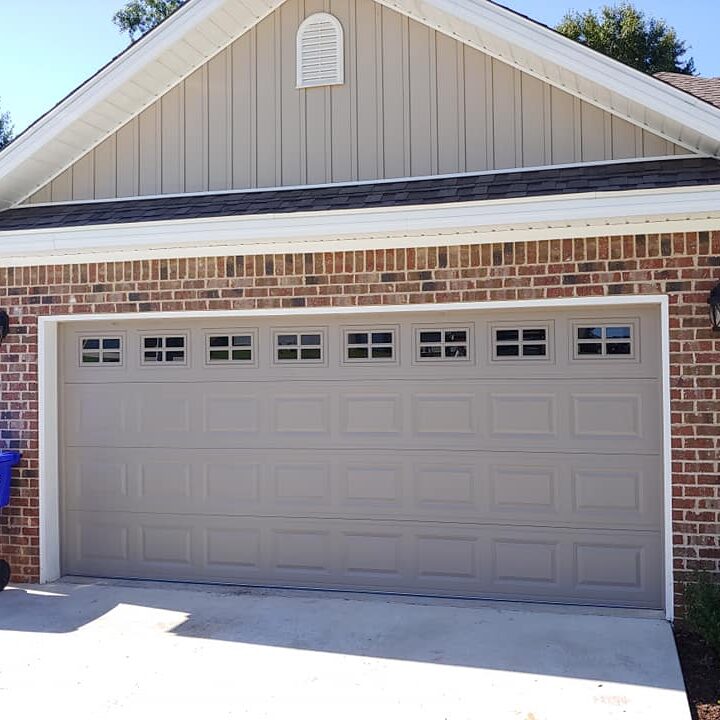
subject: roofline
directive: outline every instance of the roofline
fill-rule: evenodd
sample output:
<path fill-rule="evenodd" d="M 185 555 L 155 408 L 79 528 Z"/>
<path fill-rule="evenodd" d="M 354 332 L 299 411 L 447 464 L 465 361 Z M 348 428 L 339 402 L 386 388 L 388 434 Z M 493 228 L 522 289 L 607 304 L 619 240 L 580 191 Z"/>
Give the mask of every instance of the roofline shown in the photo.
<path fill-rule="evenodd" d="M 73 103 L 87 104 L 96 94 L 104 95 L 97 87 L 111 75 L 119 75 L 130 74 L 136 70 L 138 65 L 143 65 L 147 54 L 159 55 L 166 45 L 170 44 L 188 23 L 195 20 L 194 14 L 198 12 L 194 8 L 202 6 L 203 0 L 190 0 L 181 6 L 157 26 L 134 42 L 108 62 L 29 126 L 0 152 L 0 174 L 3 170 L 3 162 L 8 155 L 21 152 L 22 145 L 44 130 L 47 125 L 58 119 L 58 115 L 65 114 L 72 115 Z M 204 0 L 207 7 L 213 4 L 219 4 L 224 0 Z M 193 16 L 188 16 L 193 9 Z"/>
<path fill-rule="evenodd" d="M 555 64 L 559 58 L 565 60 L 561 66 L 581 72 L 586 79 L 601 86 L 610 86 L 615 92 L 635 102 L 639 96 L 650 100 L 655 111 L 662 111 L 666 102 L 673 114 L 683 114 L 689 111 L 719 144 L 711 154 L 716 157 L 720 148 L 720 109 L 655 78 L 622 63 L 565 36 L 551 28 L 492 0 L 416 0 L 409 10 L 400 6 L 401 0 L 376 0 L 377 2 L 435 28 L 432 18 L 433 12 L 422 12 L 431 5 L 477 27 L 491 27 L 493 33 L 510 44 L 520 44 L 543 61 Z M 528 73 L 545 80 L 568 92 L 576 94 L 562 83 L 546 78 L 536 68 L 524 68 L 518 58 L 504 56 L 493 51 L 481 42 L 467 40 L 456 28 L 450 32 L 436 28 Z M 621 109 L 600 105 L 614 114 L 623 115 Z M 589 96 L 584 99 L 594 104 L 599 104 Z"/>
<path fill-rule="evenodd" d="M 168 258 L 293 253 L 468 244 L 585 237 L 602 237 L 644 233 L 720 230 L 720 185 L 697 187 L 602 192 L 426 205 L 175 220 L 0 232 L 0 267 L 127 261 L 160 257 Z"/>
<path fill-rule="evenodd" d="M 442 180 L 447 179 L 507 175 L 590 167 L 651 163 L 666 161 L 695 160 L 712 157 L 707 155 L 697 154 L 685 154 L 681 155 L 671 155 L 571 163 L 476 171 L 417 176 L 413 176 L 324 183 L 245 188 L 237 188 L 226 190 L 211 190 L 186 193 L 171 193 L 115 198 L 59 201 L 55 202 L 35 203 L 29 206 L 15 206 L 15 209 L 32 209 L 44 207 L 89 206 L 100 204 L 136 202 L 178 198 L 213 197 L 317 189 L 387 185 L 399 183 Z"/>
<path fill-rule="evenodd" d="M 656 73 L 652 76 L 657 80 L 680 91 L 685 94 L 697 99 L 706 104 L 719 110 L 720 108 L 717 104 L 690 91 L 665 79 L 665 78 L 660 75 L 674 75 L 703 81 L 710 80 L 717 80 L 720 84 L 720 77 L 705 77 L 701 76 L 687 75 L 680 73 L 674 73 L 665 71 L 658 73 Z"/>
<path fill-rule="evenodd" d="M 89 77 L 69 92 L 51 107 L 37 118 L 0 150 L 0 156 L 9 147 L 20 140 L 36 126 L 77 93 L 86 87 L 112 65 L 119 61 L 141 43 L 150 42 L 149 37 L 154 33 L 160 32 L 159 28 L 171 22 L 173 17 L 197 0 L 188 0 L 177 8 L 164 18 L 154 27 L 144 33 L 136 40 L 130 42 L 128 46 L 108 61 Z"/>

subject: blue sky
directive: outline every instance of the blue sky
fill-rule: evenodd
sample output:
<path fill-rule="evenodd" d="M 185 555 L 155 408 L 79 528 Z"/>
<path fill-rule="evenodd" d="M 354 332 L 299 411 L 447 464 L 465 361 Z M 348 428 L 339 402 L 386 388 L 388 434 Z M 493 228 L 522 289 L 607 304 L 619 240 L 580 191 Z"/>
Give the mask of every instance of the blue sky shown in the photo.
<path fill-rule="evenodd" d="M 124 48 L 127 42 L 111 22 L 112 14 L 123 5 L 123 0 L 4 0 L 0 30 L 0 107 L 11 112 L 18 133 Z M 700 74 L 720 76 L 720 51 L 718 47 L 718 29 L 720 25 L 720 1 L 712 0 L 635 0 L 635 5 L 650 13 L 666 19 L 691 46 Z M 547 24 L 555 24 L 568 8 L 586 9 L 600 6 L 603 0 L 504 0 L 504 4 Z"/>

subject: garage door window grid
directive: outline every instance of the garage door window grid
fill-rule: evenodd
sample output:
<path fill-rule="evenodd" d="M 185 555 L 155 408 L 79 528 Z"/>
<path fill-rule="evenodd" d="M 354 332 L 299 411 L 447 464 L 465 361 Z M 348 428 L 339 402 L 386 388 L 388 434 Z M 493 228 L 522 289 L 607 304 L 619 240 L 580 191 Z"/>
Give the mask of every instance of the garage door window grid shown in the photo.
<path fill-rule="evenodd" d="M 616 323 L 599 325 L 580 322 L 574 324 L 574 359 L 618 358 L 633 359 L 635 354 L 635 333 L 633 324 Z"/>
<path fill-rule="evenodd" d="M 492 356 L 492 361 L 519 360 L 547 360 L 551 358 L 550 345 L 550 328 L 546 325 L 541 326 L 493 326 L 491 330 Z"/>
<path fill-rule="evenodd" d="M 214 365 L 222 364 L 243 365 L 255 365 L 255 357 L 256 337 L 254 331 L 238 331 L 229 333 L 210 332 L 206 334 L 206 363 Z"/>
<path fill-rule="evenodd" d="M 363 362 L 394 362 L 396 358 L 396 329 L 380 328 L 371 329 L 361 328 L 353 328 L 344 330 L 345 349 L 344 354 L 345 361 L 350 363 Z"/>
<path fill-rule="evenodd" d="M 470 331 L 469 327 L 455 328 L 424 327 L 416 329 L 415 337 L 416 341 L 415 358 L 417 362 L 438 361 L 470 361 Z"/>
<path fill-rule="evenodd" d="M 120 366 L 123 362 L 123 346 L 122 337 L 118 336 L 96 336 L 92 337 L 79 337 L 80 364 L 84 366 Z"/>
<path fill-rule="evenodd" d="M 322 331 L 309 329 L 301 331 L 274 331 L 274 363 L 279 364 L 318 364 L 324 362 L 324 335 Z"/>
<path fill-rule="evenodd" d="M 141 336 L 141 364 L 145 366 L 170 365 L 185 365 L 187 361 L 187 349 L 188 343 L 186 335 L 176 334 L 154 334 Z"/>
<path fill-rule="evenodd" d="M 572 359 L 576 361 L 606 359 L 637 360 L 637 320 L 624 318 L 599 323 L 588 320 L 571 320 L 568 328 Z M 519 361 L 551 361 L 554 355 L 552 323 L 532 324 L 499 323 L 489 326 L 490 362 Z M 413 327 L 413 363 L 472 361 L 474 347 L 472 325 L 447 327 L 430 325 Z M 397 363 L 399 359 L 399 327 L 348 327 L 340 329 L 337 337 L 342 343 L 341 357 L 343 364 L 368 363 Z M 209 366 L 226 365 L 258 365 L 258 329 L 219 329 L 204 331 L 205 364 Z M 272 329 L 272 357 L 274 365 L 326 363 L 326 329 L 322 328 Z M 140 334 L 140 365 L 145 366 L 187 366 L 189 358 L 189 332 L 155 333 Z M 98 335 L 78 336 L 78 362 L 81 367 L 123 366 L 125 343 L 121 335 Z"/>

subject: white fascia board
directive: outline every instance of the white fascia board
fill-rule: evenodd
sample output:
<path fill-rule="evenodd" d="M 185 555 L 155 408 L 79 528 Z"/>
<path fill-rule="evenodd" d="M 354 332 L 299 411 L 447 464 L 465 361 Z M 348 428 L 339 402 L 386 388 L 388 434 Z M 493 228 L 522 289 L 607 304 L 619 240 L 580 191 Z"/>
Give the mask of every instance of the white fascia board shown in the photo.
<path fill-rule="evenodd" d="M 234 41 L 237 37 L 279 6 L 283 0 L 259 0 L 253 4 L 234 0 L 194 0 L 184 5 L 158 27 L 137 41 L 30 127 L 0 153 L 0 210 L 20 203 L 38 189 L 55 178 L 161 96 Z M 163 58 L 218 16 L 221 20 L 218 27 L 224 27 L 222 20 L 228 17 L 226 10 L 228 6 L 235 6 L 244 23 L 222 40 L 205 37 L 210 49 L 183 63 L 181 68 L 176 69 L 171 83 L 159 76 L 167 77 L 167 69 L 163 65 Z M 115 94 L 126 96 L 127 91 L 136 99 L 136 106 L 112 118 L 108 118 L 80 138 L 82 149 L 59 155 L 55 161 L 46 161 L 47 149 L 52 147 L 59 136 L 75 123 L 84 123 L 104 102 L 111 101 Z M 144 90 L 140 98 L 134 86 L 141 82 L 143 75 L 153 81 L 141 83 Z M 149 75 L 155 66 L 163 69 L 157 77 Z M 23 164 L 35 166 L 31 173 L 23 173 Z"/>
<path fill-rule="evenodd" d="M 419 206 L 194 219 L 0 232 L 0 267 L 111 261 L 160 257 L 189 257 L 296 252 L 332 251 L 431 245 L 448 245 L 563 238 L 720 229 L 720 185 L 712 187 L 576 194 L 572 195 Z"/>
<path fill-rule="evenodd" d="M 659 113 L 671 117 L 681 124 L 689 126 L 720 141 L 720 111 L 712 105 L 657 79 L 610 58 L 539 24 L 522 17 L 503 7 L 492 3 L 478 3 L 467 0 L 435 0 L 440 5 L 448 4 L 472 15 L 483 14 L 495 33 L 508 42 L 521 45 L 544 60 L 561 66 L 601 86 L 605 86 L 632 102 L 640 102 Z M 688 112 L 692 112 L 692 124 L 687 122 Z"/>
<path fill-rule="evenodd" d="M 199 22 L 224 4 L 225 0 L 204 0 L 189 3 L 182 7 L 152 33 L 141 38 L 82 86 L 35 123 L 4 151 L 0 153 L 0 176 L 14 169 L 43 144 L 51 140 L 58 134 L 59 128 L 70 124 L 104 100 L 153 60 L 178 41 Z"/>

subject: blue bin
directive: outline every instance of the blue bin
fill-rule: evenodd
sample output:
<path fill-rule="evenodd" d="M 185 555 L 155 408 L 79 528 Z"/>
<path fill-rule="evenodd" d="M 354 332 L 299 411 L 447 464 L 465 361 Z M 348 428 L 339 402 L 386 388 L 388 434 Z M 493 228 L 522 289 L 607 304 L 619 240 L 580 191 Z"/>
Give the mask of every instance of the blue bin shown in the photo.
<path fill-rule="evenodd" d="M 21 453 L 13 451 L 0 451 L 0 508 L 7 506 L 10 500 L 10 493 L 12 468 L 18 464 L 22 457 Z"/>

